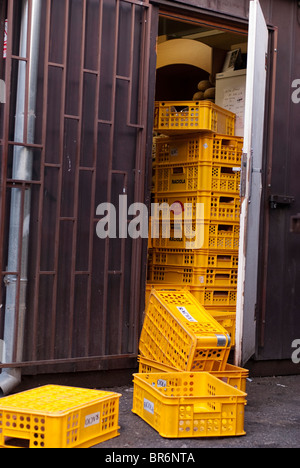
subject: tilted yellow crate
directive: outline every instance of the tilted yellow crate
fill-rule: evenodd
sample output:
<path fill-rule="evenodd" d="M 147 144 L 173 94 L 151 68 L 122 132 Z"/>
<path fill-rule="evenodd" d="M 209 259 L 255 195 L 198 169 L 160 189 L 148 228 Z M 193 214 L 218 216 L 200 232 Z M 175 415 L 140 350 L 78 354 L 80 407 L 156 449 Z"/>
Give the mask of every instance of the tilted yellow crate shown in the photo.
<path fill-rule="evenodd" d="M 217 361 L 220 370 L 224 370 L 231 349 L 230 337 L 225 329 L 211 316 L 189 291 L 157 291 L 152 289 L 150 297 L 148 302 L 140 339 L 139 347 L 141 355 L 181 370 L 193 371 L 205 370 L 210 371 Z"/>

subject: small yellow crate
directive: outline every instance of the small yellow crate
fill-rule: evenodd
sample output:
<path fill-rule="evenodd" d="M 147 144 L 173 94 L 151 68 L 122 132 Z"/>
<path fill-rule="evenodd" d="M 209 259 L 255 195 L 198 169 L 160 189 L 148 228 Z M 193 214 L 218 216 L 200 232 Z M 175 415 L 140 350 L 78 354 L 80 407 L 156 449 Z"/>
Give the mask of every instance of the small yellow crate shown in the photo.
<path fill-rule="evenodd" d="M 216 360 L 219 364 L 219 369 L 223 370 L 227 362 L 230 350 L 230 338 L 226 331 L 202 306 L 193 296 L 190 292 L 184 290 L 180 291 L 158 291 L 152 289 L 147 307 L 139 344 L 140 354 L 143 356 L 182 370 L 205 370 L 210 371 Z"/>
<path fill-rule="evenodd" d="M 151 264 L 156 265 L 180 266 L 181 267 L 186 266 L 202 268 L 209 268 L 232 269 L 238 268 L 238 254 L 233 254 L 231 251 L 219 253 L 219 251 L 207 250 L 199 250 L 194 251 L 183 249 L 151 249 Z"/>
<path fill-rule="evenodd" d="M 49 385 L 6 397 L 0 400 L 0 448 L 87 448 L 114 437 L 118 436 L 119 399 L 121 395 L 116 393 L 70 387 Z"/>
<path fill-rule="evenodd" d="M 155 159 L 156 168 L 162 165 L 186 164 L 184 163 L 194 164 L 205 163 L 211 165 L 215 164 L 219 166 L 233 168 L 233 167 L 240 168 L 243 150 L 243 138 L 218 134 L 207 134 L 197 133 L 195 134 L 167 137 L 161 137 L 156 139 Z"/>
<path fill-rule="evenodd" d="M 187 373 L 176 373 L 164 373 L 134 374 L 133 412 L 139 416 L 159 433 L 162 437 L 171 438 L 212 437 L 239 436 L 245 435 L 244 424 L 244 417 L 247 394 L 223 382 L 216 377 L 206 372 Z"/>
<path fill-rule="evenodd" d="M 156 249 L 174 249 L 197 250 L 202 249 L 207 250 L 230 251 L 237 254 L 239 247 L 239 241 L 240 227 L 239 223 L 217 222 L 194 222 L 190 223 L 180 222 L 156 222 L 153 218 L 150 225 L 153 229 L 152 246 Z M 157 223 L 157 234 L 154 223 Z M 150 235 L 152 230 L 151 228 Z"/>
<path fill-rule="evenodd" d="M 195 193 L 191 192 L 182 193 L 178 192 L 176 194 L 168 193 L 158 195 L 154 193 L 154 203 L 156 203 L 157 209 L 161 207 L 161 211 L 157 213 L 163 221 L 170 219 L 174 222 L 174 215 L 177 222 L 179 216 L 184 220 L 194 220 L 197 222 L 201 221 L 232 222 L 240 222 L 240 196 L 232 194 L 220 194 L 212 192 L 207 193 L 199 191 Z M 154 219 L 157 219 L 155 212 Z"/>
<path fill-rule="evenodd" d="M 219 288 L 236 287 L 237 283 L 238 269 L 230 269 L 226 270 L 222 269 L 209 269 L 193 267 L 172 267 L 168 265 L 151 265 L 150 263 L 148 270 L 148 281 L 153 284 L 160 283 L 183 285 L 188 285 L 197 287 L 212 287 Z"/>
<path fill-rule="evenodd" d="M 165 102 L 159 101 L 155 103 L 155 109 L 154 130 L 163 134 L 189 133 L 197 131 L 209 131 L 218 133 L 222 133 L 226 135 L 234 135 L 235 131 L 235 125 L 236 115 L 228 110 L 224 109 L 209 101 L 169 101 Z"/>
<path fill-rule="evenodd" d="M 217 165 L 210 163 L 196 163 L 198 164 L 166 165 L 155 165 L 153 192 L 157 195 L 161 193 L 181 192 L 206 191 L 220 192 L 226 194 L 238 194 L 240 186 L 240 171 L 235 168 Z"/>
<path fill-rule="evenodd" d="M 246 393 L 246 387 L 247 379 L 249 376 L 249 370 L 232 365 L 227 363 L 224 371 L 214 371 L 214 369 L 210 370 L 210 374 L 218 378 L 224 382 Z M 150 373 L 162 373 L 166 372 L 168 373 L 181 372 L 175 368 L 168 366 L 146 358 L 142 356 L 138 356 L 139 370 L 139 374 Z"/>

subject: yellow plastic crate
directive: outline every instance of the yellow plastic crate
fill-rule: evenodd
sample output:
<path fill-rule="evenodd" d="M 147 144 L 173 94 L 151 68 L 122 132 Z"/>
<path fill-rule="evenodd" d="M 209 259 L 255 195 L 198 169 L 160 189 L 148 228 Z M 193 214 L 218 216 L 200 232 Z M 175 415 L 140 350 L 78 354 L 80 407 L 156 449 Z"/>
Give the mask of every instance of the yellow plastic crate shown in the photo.
<path fill-rule="evenodd" d="M 210 291 L 209 288 L 206 292 L 209 299 L 209 303 L 205 305 L 205 310 L 227 331 L 231 338 L 231 345 L 234 346 L 235 342 L 236 311 L 236 293 L 237 289 L 233 288 L 230 292 L 230 296 L 229 301 L 234 303 L 230 305 L 219 303 L 223 302 L 222 299 L 228 299 L 227 295 L 228 291 L 221 291 L 216 290 Z M 200 296 L 199 288 L 194 288 L 189 285 L 185 285 L 161 283 L 153 284 L 147 281 L 146 288 L 146 304 L 148 304 L 152 290 L 161 291 L 186 292 L 187 291 L 191 292 L 196 298 Z M 217 302 L 217 304 L 211 304 L 211 302 Z M 212 292 L 216 293 L 215 298 Z M 217 295 L 220 291 L 220 295 Z M 213 298 L 216 300 L 211 300 Z"/>
<path fill-rule="evenodd" d="M 240 436 L 245 435 L 244 424 L 244 417 L 247 394 L 231 386 L 212 375 L 206 372 L 200 372 L 192 373 L 184 372 L 182 373 L 164 373 L 134 374 L 133 412 L 139 416 L 159 433 L 162 437 L 171 438 L 214 437 Z"/>
<path fill-rule="evenodd" d="M 239 245 L 240 227 L 239 223 L 226 223 L 228 222 L 212 222 L 208 224 L 205 224 L 204 244 L 203 247 L 205 248 L 222 251 L 223 250 L 231 250 L 238 253 Z"/>
<path fill-rule="evenodd" d="M 189 291 L 162 291 L 152 290 L 147 307 L 139 344 L 140 354 L 143 356 L 182 370 L 205 370 L 210 371 L 216 360 L 219 364 L 219 369 L 223 370 L 227 362 L 230 350 L 230 338 L 226 331 L 202 306 Z"/>
<path fill-rule="evenodd" d="M 181 267 L 186 266 L 202 268 L 210 268 L 231 269 L 238 268 L 238 254 L 230 252 L 223 252 L 208 250 L 198 250 L 194 251 L 183 249 L 153 249 L 148 253 L 151 257 L 151 264 L 156 265 L 180 266 Z"/>
<path fill-rule="evenodd" d="M 0 448 L 87 448 L 114 437 L 118 436 L 119 399 L 121 395 L 116 393 L 70 387 L 49 385 L 6 397 L 0 400 Z"/>
<path fill-rule="evenodd" d="M 229 223 L 224 221 L 220 222 L 212 222 L 212 221 L 185 223 L 184 222 L 162 222 L 156 223 L 159 228 L 158 237 L 152 237 L 152 246 L 156 249 L 172 249 L 197 250 L 202 249 L 207 250 L 230 251 L 237 254 L 239 247 L 239 243 L 240 227 L 239 223 Z M 155 220 L 150 221 L 153 224 Z"/>
<path fill-rule="evenodd" d="M 219 134 L 207 134 L 197 133 L 195 134 L 156 138 L 155 157 L 155 165 L 159 167 L 166 164 L 169 165 L 191 163 L 195 164 L 204 163 L 215 164 L 224 167 L 237 168 L 241 167 L 241 162 L 243 150 L 243 137 L 230 136 Z"/>
<path fill-rule="evenodd" d="M 210 370 L 210 374 L 218 378 L 224 382 L 246 393 L 247 378 L 249 377 L 249 370 L 232 365 L 227 363 L 224 371 L 214 371 L 214 369 Z M 139 374 L 150 373 L 168 373 L 181 372 L 175 368 L 162 364 L 142 356 L 138 356 L 139 370 Z"/>
<path fill-rule="evenodd" d="M 198 164 L 166 165 L 155 165 L 153 191 L 156 195 L 161 193 L 172 192 L 177 192 L 207 191 L 220 192 L 226 194 L 239 194 L 240 182 L 240 172 L 231 167 L 221 166 L 209 163 L 196 163 Z"/>
<path fill-rule="evenodd" d="M 151 265 L 150 263 L 148 270 L 148 281 L 153 284 L 160 283 L 183 285 L 189 285 L 197 287 L 212 287 L 219 288 L 236 287 L 237 285 L 238 269 L 211 269 L 192 267 L 172 267 L 168 265 Z"/>
<path fill-rule="evenodd" d="M 190 291 L 193 295 L 205 308 L 209 306 L 223 307 L 224 308 L 228 306 L 236 306 L 237 300 L 237 289 L 236 287 L 220 289 L 205 287 L 207 288 L 202 288 L 190 286 Z"/>
<path fill-rule="evenodd" d="M 156 229 L 154 224 L 156 221 L 152 217 L 151 223 L 151 227 L 154 231 L 152 239 L 152 245 L 154 249 L 158 248 L 169 249 L 177 249 L 194 250 L 205 249 L 209 242 L 208 233 L 209 229 L 208 228 L 209 222 L 194 222 L 190 223 L 180 222 L 163 222 L 161 221 L 157 223 L 158 231 L 156 236 L 155 228 Z"/>
<path fill-rule="evenodd" d="M 190 133 L 196 131 L 209 131 L 218 133 L 222 133 L 226 135 L 234 135 L 235 131 L 235 125 L 236 115 L 228 110 L 224 109 L 209 101 L 167 101 L 165 102 L 159 101 L 155 103 L 154 130 L 163 134 Z"/>
<path fill-rule="evenodd" d="M 231 339 L 231 346 L 235 345 L 236 310 L 237 289 L 233 288 L 225 291 L 207 288 L 203 292 L 203 288 L 199 288 L 188 285 L 169 284 L 165 283 L 152 284 L 148 282 L 146 286 L 145 302 L 146 306 L 148 305 L 152 290 L 170 292 L 185 292 L 189 291 L 197 300 L 205 301 L 205 309 L 228 333 Z"/>
<path fill-rule="evenodd" d="M 190 192 L 183 193 L 177 192 L 176 194 L 168 193 L 158 195 L 154 193 L 154 203 L 158 204 L 162 209 L 160 217 L 163 221 L 167 219 L 174 221 L 174 215 L 178 220 L 177 216 L 181 215 L 182 219 L 191 219 L 195 221 L 240 222 L 240 210 L 241 206 L 240 201 L 240 196 L 233 194 L 222 194 L 211 192 L 207 193 L 202 191 L 196 193 Z M 197 209 L 197 204 L 203 204 L 202 210 Z"/>

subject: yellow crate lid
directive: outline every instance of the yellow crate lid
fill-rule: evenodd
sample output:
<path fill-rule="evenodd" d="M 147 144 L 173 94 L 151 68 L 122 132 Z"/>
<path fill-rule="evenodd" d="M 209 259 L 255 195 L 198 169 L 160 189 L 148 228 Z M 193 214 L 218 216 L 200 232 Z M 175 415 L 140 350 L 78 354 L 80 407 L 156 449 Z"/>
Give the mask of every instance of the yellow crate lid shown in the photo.
<path fill-rule="evenodd" d="M 114 397 L 120 397 L 121 395 L 116 393 L 72 387 L 51 385 L 48 385 L 5 397 L 0 400 L 0 411 L 14 411 L 38 414 L 43 414 L 51 416 L 60 416 L 76 409 L 84 407 L 89 404 Z"/>

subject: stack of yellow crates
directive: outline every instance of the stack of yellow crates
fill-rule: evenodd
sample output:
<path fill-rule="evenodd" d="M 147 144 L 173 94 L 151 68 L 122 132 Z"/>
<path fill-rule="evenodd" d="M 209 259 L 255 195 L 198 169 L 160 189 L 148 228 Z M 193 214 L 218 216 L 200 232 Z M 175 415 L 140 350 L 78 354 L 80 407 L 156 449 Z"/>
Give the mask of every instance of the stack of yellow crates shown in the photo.
<path fill-rule="evenodd" d="M 161 436 L 171 438 L 237 436 L 244 435 L 244 411 L 246 403 L 246 379 L 249 371 L 227 364 L 230 350 L 230 338 L 227 332 L 201 305 L 191 292 L 183 290 L 173 291 L 157 291 L 153 289 L 150 295 L 140 339 L 139 373 L 134 376 L 133 412 L 157 430 Z"/>
<path fill-rule="evenodd" d="M 155 130 L 164 136 L 156 138 L 154 152 L 153 205 L 157 210 L 152 211 L 146 304 L 146 311 L 139 346 L 139 373 L 134 375 L 133 411 L 165 437 L 203 437 L 238 436 L 244 434 L 244 409 L 246 402 L 246 380 L 249 371 L 229 364 L 228 359 L 231 347 L 234 341 L 238 262 L 240 208 L 239 187 L 243 139 L 234 136 L 234 115 L 210 102 L 155 103 Z"/>
<path fill-rule="evenodd" d="M 150 232 L 152 236 L 149 252 L 147 293 L 146 303 L 151 289 L 188 289 L 198 300 L 230 333 L 233 345 L 235 340 L 235 325 L 237 290 L 240 207 L 240 171 L 243 146 L 243 138 L 234 136 L 234 114 L 218 107 L 210 102 L 203 101 L 198 103 L 191 102 L 179 103 L 156 103 L 155 130 L 165 135 L 156 139 L 154 154 L 153 201 L 162 211 L 156 216 L 152 216 Z"/>

